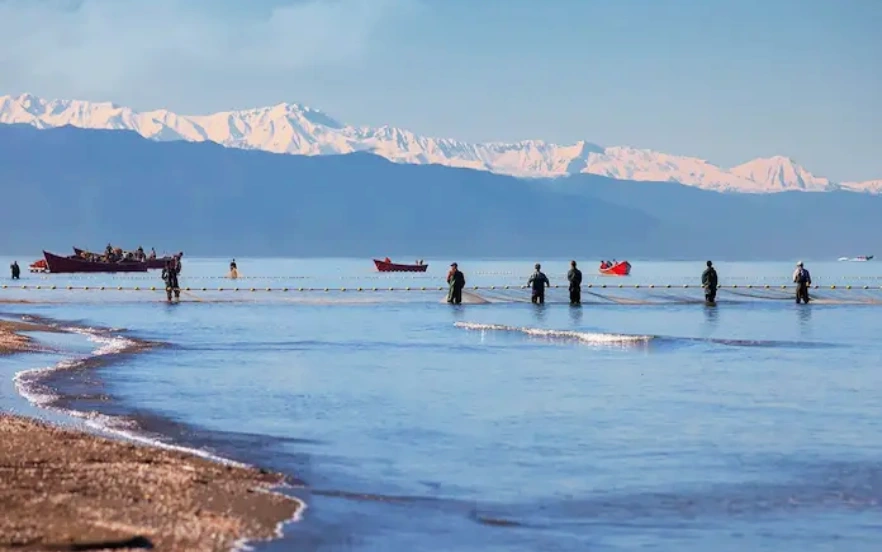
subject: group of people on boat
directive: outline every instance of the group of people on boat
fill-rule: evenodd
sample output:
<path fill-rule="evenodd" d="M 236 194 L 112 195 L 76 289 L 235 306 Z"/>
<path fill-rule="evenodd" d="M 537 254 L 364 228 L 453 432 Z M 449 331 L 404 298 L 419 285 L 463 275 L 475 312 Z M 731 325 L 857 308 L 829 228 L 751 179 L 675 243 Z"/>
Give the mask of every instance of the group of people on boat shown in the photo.
<path fill-rule="evenodd" d="M 156 259 L 157 255 L 153 247 L 148 255 L 140 245 L 135 251 L 125 251 L 119 247 L 115 247 L 108 242 L 103 255 L 86 251 L 79 251 L 78 258 L 92 262 L 112 263 L 133 262 L 143 262 Z"/>
<path fill-rule="evenodd" d="M 602 260 L 600 264 L 600 268 L 603 269 L 610 268 L 616 265 L 618 263 L 617 262 L 614 258 L 612 261 L 606 260 Z"/>

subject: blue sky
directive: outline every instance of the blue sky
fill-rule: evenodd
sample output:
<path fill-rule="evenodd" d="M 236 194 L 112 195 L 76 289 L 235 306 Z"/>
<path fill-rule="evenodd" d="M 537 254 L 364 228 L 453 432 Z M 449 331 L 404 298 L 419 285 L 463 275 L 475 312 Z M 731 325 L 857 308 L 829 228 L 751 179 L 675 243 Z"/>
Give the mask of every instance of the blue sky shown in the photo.
<path fill-rule="evenodd" d="M 532 139 L 567 142 L 583 139 L 603 145 L 626 145 L 703 158 L 728 167 L 759 156 L 788 155 L 819 175 L 840 180 L 882 179 L 882 8 L 874 0 L 693 0 L 362 0 L 340 1 L 272 0 L 0 0 L 0 94 L 30 92 L 43 96 L 113 101 L 141 109 L 164 107 L 188 114 L 289 102 L 304 103 L 323 110 L 345 123 L 369 125 L 390 124 L 425 134 L 475 141 Z"/>

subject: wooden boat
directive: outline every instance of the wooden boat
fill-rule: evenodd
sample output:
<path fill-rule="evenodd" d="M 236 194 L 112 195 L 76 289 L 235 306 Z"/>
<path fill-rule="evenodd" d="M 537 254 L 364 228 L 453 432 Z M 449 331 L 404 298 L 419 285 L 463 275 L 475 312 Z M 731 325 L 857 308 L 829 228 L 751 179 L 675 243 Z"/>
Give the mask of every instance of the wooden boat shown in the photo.
<path fill-rule="evenodd" d="M 626 276 L 630 274 L 631 264 L 627 261 L 619 261 L 619 262 L 607 264 L 601 263 L 599 270 L 602 275 Z"/>
<path fill-rule="evenodd" d="M 173 256 L 167 256 L 163 257 L 158 257 L 154 259 L 149 259 L 149 258 L 145 261 L 148 266 L 148 269 L 163 269 L 167 261 L 173 260 Z M 75 247 L 73 247 L 74 252 L 77 257 L 84 253 L 88 256 L 94 255 L 103 256 L 101 255 L 95 254 L 87 250 L 83 250 Z"/>
<path fill-rule="evenodd" d="M 391 262 L 388 258 L 384 260 L 372 259 L 378 271 L 383 272 L 426 272 L 429 264 L 399 264 Z"/>
<path fill-rule="evenodd" d="M 75 256 L 64 257 L 43 251 L 44 256 L 48 269 L 49 273 L 104 273 L 127 272 L 147 272 L 149 266 L 144 262 L 122 262 L 112 263 L 88 261 Z"/>
<path fill-rule="evenodd" d="M 29 271 L 32 273 L 44 273 L 48 272 L 48 266 L 45 259 L 40 259 L 29 265 Z"/>

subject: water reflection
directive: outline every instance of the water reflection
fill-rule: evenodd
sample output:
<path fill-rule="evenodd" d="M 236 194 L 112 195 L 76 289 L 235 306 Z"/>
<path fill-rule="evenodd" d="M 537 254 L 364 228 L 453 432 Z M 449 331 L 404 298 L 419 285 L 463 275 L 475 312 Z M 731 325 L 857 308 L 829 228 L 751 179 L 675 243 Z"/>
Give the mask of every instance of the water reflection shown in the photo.
<path fill-rule="evenodd" d="M 811 320 L 812 306 L 810 305 L 798 305 L 797 312 L 800 336 L 804 338 L 808 338 L 812 337 L 812 325 Z"/>
<path fill-rule="evenodd" d="M 715 328 L 717 324 L 718 320 L 719 312 L 717 306 L 705 306 L 704 311 L 704 315 L 706 321 L 710 327 Z"/>
<path fill-rule="evenodd" d="M 542 304 L 542 305 L 538 304 L 534 305 L 531 304 L 532 309 L 533 307 L 534 316 L 537 322 L 541 324 L 546 320 L 547 316 L 547 309 L 546 305 Z"/>

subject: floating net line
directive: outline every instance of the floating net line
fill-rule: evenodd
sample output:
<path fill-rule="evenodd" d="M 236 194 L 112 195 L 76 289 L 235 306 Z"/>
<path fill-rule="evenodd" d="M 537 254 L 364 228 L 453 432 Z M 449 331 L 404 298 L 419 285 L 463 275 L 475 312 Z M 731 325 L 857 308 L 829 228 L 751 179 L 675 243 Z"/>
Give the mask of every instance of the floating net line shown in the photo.
<path fill-rule="evenodd" d="M 405 286 L 311 287 L 199 286 L 183 285 L 179 288 L 181 302 L 268 302 L 318 304 L 361 304 L 423 302 L 446 302 L 447 286 Z M 81 303 L 166 301 L 165 286 L 132 286 L 16 285 L 2 284 L 0 288 L 0 303 Z M 704 289 L 699 285 L 583 284 L 581 300 L 584 305 L 637 305 L 704 304 Z M 814 285 L 810 287 L 811 300 L 817 304 L 855 304 L 882 305 L 882 286 L 850 283 L 842 285 Z M 795 300 L 795 287 L 791 285 L 752 284 L 742 285 L 733 284 L 719 287 L 716 299 L 717 304 L 737 304 Z M 531 294 L 526 285 L 469 286 L 463 290 L 463 304 L 478 304 L 529 303 Z M 546 291 L 545 302 L 551 304 L 565 304 L 569 302 L 567 285 L 554 285 Z"/>
<path fill-rule="evenodd" d="M 402 280 L 431 281 L 436 282 L 444 279 L 444 274 L 436 273 L 426 273 L 412 274 L 391 272 L 393 273 L 376 273 L 337 275 L 240 275 L 235 279 L 225 275 L 199 275 L 181 274 L 180 278 L 188 280 L 220 280 L 233 282 L 240 281 L 281 281 L 314 280 L 344 281 L 353 280 Z M 30 281 L 39 280 L 45 282 L 64 280 L 77 281 L 105 280 L 110 281 L 159 281 L 159 271 L 154 274 L 132 273 L 63 274 L 31 273 L 25 277 Z M 813 276 L 813 280 L 821 282 L 863 282 L 882 281 L 882 275 L 834 276 Z M 725 281 L 783 283 L 788 281 L 788 275 L 776 276 L 731 275 L 725 277 Z M 477 272 L 465 274 L 467 278 L 495 276 L 497 280 L 516 281 L 526 281 L 530 273 L 496 272 Z M 582 282 L 606 282 L 622 280 L 633 281 L 633 276 L 626 277 L 594 274 L 584 274 Z M 656 285 L 683 283 L 696 278 L 670 277 L 662 277 L 655 280 Z M 566 280 L 566 273 L 545 273 L 551 279 Z"/>

